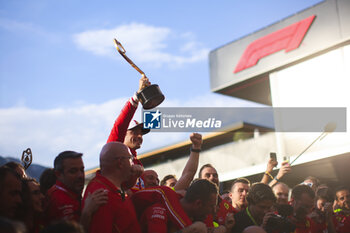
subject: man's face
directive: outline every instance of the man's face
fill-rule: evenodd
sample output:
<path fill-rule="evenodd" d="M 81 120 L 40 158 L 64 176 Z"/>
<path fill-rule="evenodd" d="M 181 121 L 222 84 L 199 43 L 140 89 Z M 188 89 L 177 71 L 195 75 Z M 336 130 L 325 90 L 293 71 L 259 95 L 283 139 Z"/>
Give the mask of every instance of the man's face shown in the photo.
<path fill-rule="evenodd" d="M 350 194 L 349 190 L 341 190 L 336 193 L 336 199 L 337 205 L 343 209 L 345 209 L 349 210 L 350 208 Z"/>
<path fill-rule="evenodd" d="M 274 187 L 273 188 L 274 195 L 275 195 L 277 199 L 276 202 L 278 204 L 288 204 L 288 195 L 289 191 L 288 188 L 283 185 L 282 185 L 279 184 Z"/>
<path fill-rule="evenodd" d="M 324 209 L 326 202 L 327 204 L 327 200 L 322 198 L 320 198 L 316 201 L 316 205 L 317 209 L 318 209 L 323 212 L 325 211 L 325 207 Z"/>
<path fill-rule="evenodd" d="M 159 181 L 158 176 L 156 172 L 152 170 L 147 170 L 142 174 L 142 178 L 144 182 L 145 188 L 157 186 L 159 185 Z"/>
<path fill-rule="evenodd" d="M 247 204 L 246 199 L 246 197 L 249 191 L 249 185 L 244 183 L 239 182 L 235 184 L 234 185 L 231 190 L 230 195 L 231 199 L 233 204 L 235 204 L 239 206 L 242 206 Z"/>
<path fill-rule="evenodd" d="M 210 195 L 209 201 L 206 202 L 202 202 L 202 200 L 199 205 L 194 214 L 194 221 L 204 221 L 209 214 L 214 215 L 216 211 L 217 201 L 218 195 L 213 193 L 213 194 Z"/>
<path fill-rule="evenodd" d="M 303 193 L 301 196 L 300 200 L 293 200 L 293 205 L 294 213 L 296 214 L 296 218 L 299 220 L 303 220 L 305 219 L 307 215 L 311 213 L 314 207 L 314 198 L 311 198 L 307 193 Z"/>
<path fill-rule="evenodd" d="M 8 217 L 9 218 L 13 218 L 15 215 L 17 209 L 21 203 L 22 201 L 21 196 L 21 192 L 22 188 L 21 181 L 13 175 L 11 174 L 7 174 L 4 180 L 4 185 L 1 189 L 0 194 L 0 216 Z"/>
<path fill-rule="evenodd" d="M 28 184 L 31 194 L 31 198 L 33 210 L 36 212 L 42 213 L 44 211 L 43 206 L 44 195 L 42 194 L 40 190 L 40 186 L 38 183 L 34 182 L 29 182 Z"/>
<path fill-rule="evenodd" d="M 177 181 L 176 178 L 171 178 L 167 180 L 166 179 L 165 186 L 171 187 L 171 188 L 175 186 Z"/>
<path fill-rule="evenodd" d="M 140 148 L 142 144 L 143 140 L 142 133 L 142 128 L 140 127 L 136 127 L 131 130 L 127 130 L 126 135 L 124 140 L 124 144 L 128 146 L 130 148 L 135 150 Z"/>
<path fill-rule="evenodd" d="M 26 178 L 27 176 L 24 169 L 20 167 L 16 167 L 15 170 L 16 173 L 22 178 Z"/>
<path fill-rule="evenodd" d="M 255 220 L 259 221 L 260 222 L 264 218 L 265 214 L 271 211 L 271 208 L 274 202 L 271 200 L 263 200 L 256 204 L 251 204 L 249 207 L 249 209 Z"/>
<path fill-rule="evenodd" d="M 215 168 L 210 167 L 206 167 L 202 170 L 201 175 L 200 179 L 201 177 L 201 179 L 205 179 L 210 181 L 214 183 L 219 187 L 219 183 L 218 174 Z"/>
<path fill-rule="evenodd" d="M 82 191 L 84 187 L 85 176 L 84 171 L 84 165 L 82 159 L 83 158 L 68 158 L 63 160 L 63 172 L 59 171 L 58 174 L 57 178 L 70 189 L 76 193 L 81 194 Z"/>
<path fill-rule="evenodd" d="M 132 157 L 129 153 L 128 150 L 126 150 L 118 156 L 118 157 L 120 161 L 120 166 L 122 170 L 123 177 L 123 181 L 128 181 L 131 177 L 133 175 L 132 170 L 133 170 L 133 166 L 137 166 L 135 165 L 134 165 Z"/>

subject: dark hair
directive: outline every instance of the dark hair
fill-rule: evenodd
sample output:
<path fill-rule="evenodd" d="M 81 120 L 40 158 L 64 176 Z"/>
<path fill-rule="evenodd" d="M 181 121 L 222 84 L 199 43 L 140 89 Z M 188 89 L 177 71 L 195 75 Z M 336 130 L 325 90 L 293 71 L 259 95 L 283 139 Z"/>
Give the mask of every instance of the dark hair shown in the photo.
<path fill-rule="evenodd" d="M 201 175 L 203 169 L 207 168 L 208 167 L 216 169 L 210 164 L 206 164 L 204 165 L 200 168 L 198 175 L 198 178 L 201 178 L 202 173 Z"/>
<path fill-rule="evenodd" d="M 340 186 L 336 188 L 334 194 L 335 200 L 338 200 L 336 194 L 340 191 L 341 191 L 345 190 L 350 191 L 350 189 L 348 187 L 344 186 Z"/>
<path fill-rule="evenodd" d="M 24 170 L 25 169 L 22 164 L 12 161 L 9 162 L 7 162 L 7 163 L 3 165 L 6 166 L 12 169 L 20 168 Z"/>
<path fill-rule="evenodd" d="M 226 190 L 222 191 L 220 195 L 229 194 L 231 192 L 229 190 Z"/>
<path fill-rule="evenodd" d="M 238 178 L 232 182 L 231 189 L 232 191 L 232 187 L 233 188 L 235 184 L 240 183 L 248 184 L 250 187 L 251 184 L 249 180 L 245 178 L 241 177 L 242 178 Z"/>
<path fill-rule="evenodd" d="M 8 174 L 12 175 L 18 179 L 19 180 L 21 180 L 21 177 L 12 169 L 6 166 L 1 166 L 0 169 L 0 186 L 2 190 L 4 186 L 5 177 L 6 178 Z"/>
<path fill-rule="evenodd" d="M 315 193 L 316 199 L 316 201 L 322 198 L 323 199 L 324 199 L 328 202 L 333 202 L 334 200 L 334 195 L 332 191 L 329 187 L 321 187 L 323 188 L 318 188 Z"/>
<path fill-rule="evenodd" d="M 46 168 L 42 173 L 39 180 L 40 184 L 40 189 L 43 194 L 46 195 L 47 191 L 56 183 L 56 177 L 55 172 L 53 168 Z"/>
<path fill-rule="evenodd" d="M 214 194 L 218 195 L 218 190 L 217 185 L 212 182 L 205 179 L 199 179 L 193 182 L 192 182 L 187 191 L 184 198 L 187 202 L 191 203 L 199 199 L 203 202 L 207 202 L 209 201 L 212 194 Z"/>
<path fill-rule="evenodd" d="M 175 175 L 167 175 L 161 180 L 160 185 L 163 186 L 165 185 L 167 180 L 174 178 L 176 179 Z"/>
<path fill-rule="evenodd" d="M 270 186 L 267 185 L 263 183 L 257 183 L 253 185 L 248 193 L 246 198 L 248 202 L 248 205 L 252 205 L 251 204 L 255 205 L 259 203 L 264 200 L 270 200 L 274 202 L 276 201 L 276 198 Z"/>
<path fill-rule="evenodd" d="M 299 184 L 300 185 L 296 185 L 292 190 L 292 192 L 291 196 L 296 200 L 300 200 L 303 193 L 305 193 L 311 197 L 311 198 L 315 198 L 315 193 L 312 188 L 307 185 Z"/>
<path fill-rule="evenodd" d="M 22 181 L 22 190 L 21 194 L 22 202 L 20 206 L 20 208 L 18 208 L 18 212 L 17 214 L 18 218 L 24 222 L 28 216 L 33 214 L 33 210 L 32 194 L 29 185 L 30 182 L 33 182 L 39 184 L 34 178 L 24 178 L 20 181 Z"/>
<path fill-rule="evenodd" d="M 55 158 L 54 163 L 54 170 L 58 171 L 62 171 L 64 170 L 63 166 L 63 162 L 65 159 L 72 158 L 80 158 L 84 154 L 73 151 L 65 151 L 63 152 L 62 152 Z"/>
<path fill-rule="evenodd" d="M 21 177 L 22 175 L 22 173 L 19 173 L 16 169 L 18 168 L 22 170 L 23 170 L 23 171 L 25 175 L 25 169 L 23 165 L 17 162 L 11 161 L 9 162 L 8 162 L 2 166 L 5 166 L 11 169 L 15 172 Z"/>

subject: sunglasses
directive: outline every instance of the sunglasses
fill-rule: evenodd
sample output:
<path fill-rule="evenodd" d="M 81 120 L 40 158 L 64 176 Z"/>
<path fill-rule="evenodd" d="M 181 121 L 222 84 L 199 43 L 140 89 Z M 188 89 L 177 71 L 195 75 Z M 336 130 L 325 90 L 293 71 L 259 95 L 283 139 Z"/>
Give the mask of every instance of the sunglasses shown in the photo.
<path fill-rule="evenodd" d="M 307 183 L 303 182 L 303 183 L 300 184 L 303 185 L 308 185 L 306 186 L 312 187 L 313 185 L 313 183 Z"/>

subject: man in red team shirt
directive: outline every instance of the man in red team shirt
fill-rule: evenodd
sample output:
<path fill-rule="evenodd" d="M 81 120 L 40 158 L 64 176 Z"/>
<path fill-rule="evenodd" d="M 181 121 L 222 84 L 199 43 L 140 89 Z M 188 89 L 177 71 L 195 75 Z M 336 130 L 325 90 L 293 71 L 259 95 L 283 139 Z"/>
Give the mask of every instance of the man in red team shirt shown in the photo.
<path fill-rule="evenodd" d="M 133 205 L 129 197 L 125 196 L 124 190 L 135 184 L 137 177 L 139 177 L 143 171 L 143 168 L 139 165 L 133 164 L 132 156 L 129 151 L 126 145 L 120 142 L 110 142 L 103 147 L 100 154 L 100 170 L 96 172 L 96 177 L 89 182 L 84 195 L 84 204 L 89 193 L 93 193 L 97 190 L 104 189 L 108 194 L 108 202 L 100 207 L 94 214 L 92 217 L 89 229 L 89 233 L 109 233 L 114 232 L 127 233 L 131 232 L 136 233 L 141 232 Z M 130 186 L 125 186 L 126 181 Z M 133 184 L 130 180 L 134 180 Z"/>
<path fill-rule="evenodd" d="M 213 225 L 216 226 L 221 225 L 225 225 L 227 214 L 235 212 L 234 211 L 232 205 L 227 201 L 223 199 L 218 194 L 218 201 L 216 210 L 214 215 L 210 215 L 206 218 L 205 223 L 209 226 Z M 210 164 L 205 164 L 200 168 L 199 173 L 198 175 L 200 179 L 205 179 L 210 181 L 217 185 L 218 188 L 219 186 L 219 181 L 218 174 L 215 168 Z"/>
<path fill-rule="evenodd" d="M 140 178 L 142 181 L 145 189 L 146 188 L 152 187 L 156 186 L 159 186 L 159 181 L 158 174 L 153 170 L 145 170 L 142 174 Z"/>
<path fill-rule="evenodd" d="M 290 220 L 296 225 L 295 233 L 309 233 L 316 232 L 316 226 L 312 219 L 307 216 L 312 212 L 315 202 L 315 194 L 311 187 L 307 185 L 296 185 L 292 190 L 291 200 L 291 204 L 293 208 L 293 215 Z"/>
<path fill-rule="evenodd" d="M 81 213 L 81 197 L 82 191 L 84 187 L 85 176 L 84 171 L 84 165 L 82 159 L 82 153 L 71 151 L 64 151 L 57 156 L 54 161 L 54 169 L 57 179 L 56 184 L 51 187 L 48 191 L 48 196 L 47 217 L 48 223 L 54 221 L 63 219 L 66 220 L 73 220 L 79 222 L 80 217 Z"/>
<path fill-rule="evenodd" d="M 343 187 L 338 187 L 335 192 L 335 204 L 334 215 L 336 231 L 340 233 L 349 233 L 350 231 L 350 191 L 348 187 L 342 186 Z"/>
<path fill-rule="evenodd" d="M 201 224 L 197 221 L 203 221 L 208 214 L 213 214 L 215 210 L 218 196 L 217 186 L 208 180 L 200 179 L 193 182 L 188 189 L 184 197 L 175 192 L 171 189 L 165 186 L 159 186 L 141 190 L 135 193 L 132 197 L 132 199 L 139 217 L 143 232 L 155 233 L 178 232 L 206 232 L 206 228 L 204 224 Z M 227 228 L 221 227 L 219 233 Z M 203 231 L 197 231 L 199 226 Z"/>
<path fill-rule="evenodd" d="M 138 100 L 136 94 L 129 99 L 121 111 L 121 112 L 115 122 L 108 138 L 107 143 L 109 142 L 116 141 L 121 142 L 128 146 L 133 156 L 134 163 L 142 165 L 142 163 L 136 158 L 137 154 L 136 150 L 140 148 L 142 144 L 143 140 L 143 135 L 148 133 L 151 130 L 143 128 L 143 124 L 136 121 L 132 119 L 137 109 L 138 105 Z M 139 82 L 139 88 L 138 93 L 151 84 L 146 76 L 142 75 L 142 76 Z"/>

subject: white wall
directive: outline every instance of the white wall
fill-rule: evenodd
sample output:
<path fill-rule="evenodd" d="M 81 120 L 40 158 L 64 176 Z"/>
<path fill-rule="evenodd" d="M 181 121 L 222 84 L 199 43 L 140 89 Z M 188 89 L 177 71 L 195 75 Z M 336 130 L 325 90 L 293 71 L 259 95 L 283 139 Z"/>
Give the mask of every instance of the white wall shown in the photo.
<path fill-rule="evenodd" d="M 350 92 L 350 45 L 334 50 L 279 71 L 270 74 L 271 95 L 273 107 L 347 107 L 347 122 L 349 122 Z M 339 133 L 335 132 L 328 135 L 323 139 L 315 143 L 296 163 L 300 163 L 325 157 L 331 156 L 350 151 L 350 137 L 349 133 Z M 284 154 L 292 157 L 297 155 L 321 134 L 319 133 L 279 133 L 275 135 L 278 142 L 278 154 Z M 286 124 L 282 114 L 275 116 L 275 124 Z M 349 124 L 347 124 L 347 132 L 349 132 Z"/>

